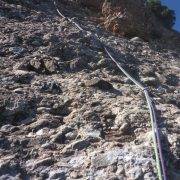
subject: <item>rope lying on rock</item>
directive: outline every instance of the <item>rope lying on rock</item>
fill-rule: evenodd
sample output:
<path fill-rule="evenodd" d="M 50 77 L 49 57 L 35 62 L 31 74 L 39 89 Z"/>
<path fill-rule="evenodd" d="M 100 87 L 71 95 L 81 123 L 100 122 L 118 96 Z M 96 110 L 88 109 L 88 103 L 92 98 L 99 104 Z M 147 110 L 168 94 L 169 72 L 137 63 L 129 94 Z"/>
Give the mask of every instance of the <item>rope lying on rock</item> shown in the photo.
<path fill-rule="evenodd" d="M 101 44 L 104 50 L 109 57 L 126 76 L 138 87 L 143 91 L 146 99 L 150 114 L 152 131 L 153 133 L 154 151 L 155 152 L 156 164 L 158 175 L 159 180 L 167 180 L 166 170 L 164 161 L 163 156 L 161 144 L 160 136 L 158 128 L 156 115 L 155 111 L 151 98 L 147 89 L 147 87 L 145 87 L 139 82 L 130 75 L 120 64 L 112 55 L 107 46 L 102 42 L 97 34 L 94 34 L 94 35 L 98 40 Z M 78 24 L 68 17 L 64 16 L 58 9 L 56 1 L 53 0 L 54 5 L 56 9 L 56 10 L 61 17 L 66 19 L 73 24 L 81 31 L 83 31 L 93 34 L 91 33 L 92 32 L 86 31 Z"/>

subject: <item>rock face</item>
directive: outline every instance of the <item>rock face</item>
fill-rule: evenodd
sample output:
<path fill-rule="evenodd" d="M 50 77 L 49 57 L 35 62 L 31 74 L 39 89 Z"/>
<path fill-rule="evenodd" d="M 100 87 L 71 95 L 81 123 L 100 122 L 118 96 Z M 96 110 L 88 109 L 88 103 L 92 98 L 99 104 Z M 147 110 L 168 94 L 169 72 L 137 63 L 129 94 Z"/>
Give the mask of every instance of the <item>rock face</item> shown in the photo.
<path fill-rule="evenodd" d="M 105 28 L 111 31 L 119 34 L 123 36 L 133 37 L 134 36 L 139 35 L 137 36 L 142 37 L 145 39 L 149 37 L 152 33 L 156 33 L 157 30 L 155 18 L 153 20 L 153 16 L 151 12 L 147 9 L 146 4 L 144 0 L 139 0 L 135 1 L 131 0 L 112 0 L 114 1 L 105 0 L 102 7 L 102 12 L 105 17 L 105 23 L 104 21 Z"/>
<path fill-rule="evenodd" d="M 151 41 L 151 39 L 156 39 L 162 43 L 166 43 L 166 47 L 167 46 L 178 49 L 180 48 L 179 42 L 180 40 L 180 34 L 172 30 L 166 29 L 162 24 L 155 16 L 151 11 L 147 5 L 146 0 L 136 0 L 138 1 L 130 0 L 104 0 L 96 1 L 98 0 L 93 1 L 79 0 L 78 3 L 86 6 L 87 7 L 93 7 L 93 10 L 98 11 L 102 11 L 101 21 L 106 30 L 107 30 L 116 34 L 130 38 L 137 36 L 147 41 Z M 172 43 L 173 40 L 173 45 Z"/>
<path fill-rule="evenodd" d="M 148 179 L 157 179 L 157 173 L 154 155 L 149 111 L 142 91 L 123 75 L 114 62 L 108 57 L 99 41 L 93 33 L 78 30 L 75 26 L 64 18 L 59 17 L 51 0 L 0 0 L 0 115 L 0 179 L 41 179 L 45 180 L 58 179 L 62 180 L 81 179 L 90 179 L 94 180 L 107 179 Z M 145 23 L 147 15 L 143 11 L 145 7 L 142 1 L 119 0 L 101 1 L 94 0 L 90 1 L 84 0 L 77 1 L 69 0 L 58 0 L 57 4 L 60 10 L 80 24 L 84 29 L 97 33 L 101 40 L 110 50 L 119 63 L 135 78 L 147 86 L 152 96 L 152 100 L 156 106 L 156 110 L 159 128 L 161 132 L 162 151 L 166 161 L 168 179 L 179 179 L 180 159 L 180 143 L 179 94 L 178 90 L 179 82 L 179 61 L 180 57 L 178 46 L 171 51 L 166 44 L 161 44 L 154 41 L 146 42 L 140 37 L 125 38 L 104 29 L 100 27 L 95 18 L 104 17 L 102 21 L 107 22 L 107 29 L 114 27 L 114 23 L 120 25 L 118 33 L 134 30 L 144 36 L 143 29 L 151 25 L 151 20 Z M 137 16 L 142 16 L 142 23 L 139 17 L 132 17 Z M 179 39 L 179 33 L 175 38 Z M 103 15 L 101 12 L 103 4 Z"/>
<path fill-rule="evenodd" d="M 139 0 L 135 1 L 131 0 L 105 0 L 102 6 L 102 13 L 104 17 L 104 27 L 108 30 L 112 32 L 116 33 L 122 36 L 125 36 L 129 38 L 136 36 L 143 38 L 145 40 L 157 39 L 165 43 L 170 46 L 172 46 L 171 42 L 173 41 L 174 45 L 175 44 L 174 48 L 175 46 L 178 50 L 180 47 L 178 41 L 180 41 L 180 35 L 174 31 L 173 30 L 169 30 L 163 27 L 161 23 L 153 14 L 148 7 L 145 0 Z"/>
<path fill-rule="evenodd" d="M 159 32 L 162 30 L 159 30 L 159 25 L 156 19 L 146 5 L 146 4 L 145 0 L 139 0 L 135 1 L 131 0 L 99 0 L 101 1 L 94 0 L 90 1 L 86 0 L 79 0 L 75 2 L 77 2 L 80 4 L 84 5 L 87 7 L 93 7 L 96 11 L 98 10 L 102 10 L 102 14 L 104 19 L 103 22 L 105 28 L 110 31 L 118 34 L 122 36 L 132 37 L 137 36 L 141 37 L 142 38 L 147 39 L 151 36 L 160 35 Z"/>

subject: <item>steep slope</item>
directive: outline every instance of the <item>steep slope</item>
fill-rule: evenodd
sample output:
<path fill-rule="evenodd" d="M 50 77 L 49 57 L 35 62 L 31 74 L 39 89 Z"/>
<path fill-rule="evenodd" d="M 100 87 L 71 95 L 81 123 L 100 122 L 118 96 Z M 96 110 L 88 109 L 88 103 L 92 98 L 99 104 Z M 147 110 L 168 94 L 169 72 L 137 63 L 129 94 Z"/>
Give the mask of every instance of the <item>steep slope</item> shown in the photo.
<path fill-rule="evenodd" d="M 0 72 L 0 90 L 1 94 L 0 99 L 1 103 L 0 110 L 0 173 L 1 179 L 133 179 L 157 179 L 157 173 L 154 155 L 149 113 L 143 93 L 124 76 L 104 52 L 100 43 L 90 34 L 78 30 L 73 24 L 58 16 L 52 1 L 34 1 L 0 0 L 0 55 L 1 59 Z M 178 91 L 179 75 L 179 49 L 171 50 L 154 41 L 146 42 L 138 38 L 129 39 L 107 31 L 98 24 L 101 15 L 96 11 L 82 7 L 78 4 L 66 1 L 59 1 L 58 6 L 67 16 L 72 17 L 85 29 L 97 33 L 103 42 L 108 45 L 116 58 L 126 70 L 138 80 L 148 86 L 157 109 L 158 122 L 161 132 L 161 141 L 169 179 L 179 179 L 178 170 L 180 166 L 180 131 Z"/>

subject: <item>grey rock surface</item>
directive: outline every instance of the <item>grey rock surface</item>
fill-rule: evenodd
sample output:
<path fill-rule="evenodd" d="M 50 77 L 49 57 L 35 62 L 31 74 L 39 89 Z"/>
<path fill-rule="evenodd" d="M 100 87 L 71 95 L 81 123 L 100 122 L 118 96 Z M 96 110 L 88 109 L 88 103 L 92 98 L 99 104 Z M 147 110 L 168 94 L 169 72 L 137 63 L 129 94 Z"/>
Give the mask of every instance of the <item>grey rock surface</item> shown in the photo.
<path fill-rule="evenodd" d="M 69 180 L 74 179 L 108 180 L 118 179 L 122 180 L 131 179 L 138 179 L 153 180 L 157 179 L 157 172 L 155 163 L 149 111 L 143 93 L 119 71 L 117 67 L 105 53 L 100 43 L 93 34 L 78 30 L 73 24 L 58 15 L 51 0 L 30 0 L 26 1 L 12 0 L 0 0 L 0 90 L 0 179 L 65 179 Z M 179 134 L 180 130 L 179 107 L 179 63 L 180 55 L 176 48 L 172 50 L 165 44 L 160 44 L 154 40 L 147 42 L 136 37 L 132 39 L 124 38 L 105 30 L 102 25 L 100 9 L 95 8 L 102 6 L 103 1 L 68 1 L 62 0 L 58 2 L 58 7 L 69 17 L 80 24 L 86 30 L 97 33 L 103 43 L 108 46 L 113 55 L 117 60 L 132 76 L 146 85 L 155 104 L 163 151 L 169 179 L 178 179 L 180 163 L 180 139 Z M 101 4 L 93 4 L 96 2 Z"/>

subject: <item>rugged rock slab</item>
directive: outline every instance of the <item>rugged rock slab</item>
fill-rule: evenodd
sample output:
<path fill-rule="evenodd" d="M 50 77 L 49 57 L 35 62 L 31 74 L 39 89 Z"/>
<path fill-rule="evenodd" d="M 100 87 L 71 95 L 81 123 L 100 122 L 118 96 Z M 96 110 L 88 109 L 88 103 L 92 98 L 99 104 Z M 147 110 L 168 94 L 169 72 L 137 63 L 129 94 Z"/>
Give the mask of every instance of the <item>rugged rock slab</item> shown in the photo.
<path fill-rule="evenodd" d="M 10 0 L 0 0 L 0 116 L 0 179 L 114 179 L 157 179 L 157 172 L 154 157 L 149 111 L 143 93 L 123 75 L 105 53 L 100 43 L 93 34 L 80 31 L 65 19 L 58 16 L 52 1 L 47 0 L 43 1 L 37 0 L 22 1 Z M 121 31 L 134 29 L 143 35 L 143 29 L 138 30 L 138 26 L 147 27 L 139 18 L 132 17 L 132 13 L 139 13 L 137 7 L 144 8 L 143 1 L 105 1 L 103 8 L 104 15 L 101 14 L 101 1 L 78 1 L 81 5 L 63 0 L 57 2 L 59 7 L 65 14 L 81 24 L 83 28 L 96 33 L 101 37 L 101 41 L 108 46 L 113 55 L 125 69 L 129 72 L 138 80 L 147 85 L 157 109 L 158 124 L 161 130 L 161 140 L 169 179 L 179 179 L 180 149 L 179 98 L 178 85 L 179 71 L 178 64 L 180 56 L 177 50 L 178 46 L 171 51 L 165 43 L 163 45 L 155 42 L 146 42 L 137 37 L 130 40 L 116 35 L 101 28 L 95 19 L 104 16 L 103 22 L 116 23 L 123 24 Z M 147 20 L 144 11 L 141 16 L 143 21 Z M 130 27 L 129 21 L 135 21 Z M 126 8 L 127 14 L 123 14 Z M 129 7 L 129 2 L 133 3 Z M 116 17 L 118 11 L 120 15 Z M 131 8 L 136 3 L 135 7 Z"/>

